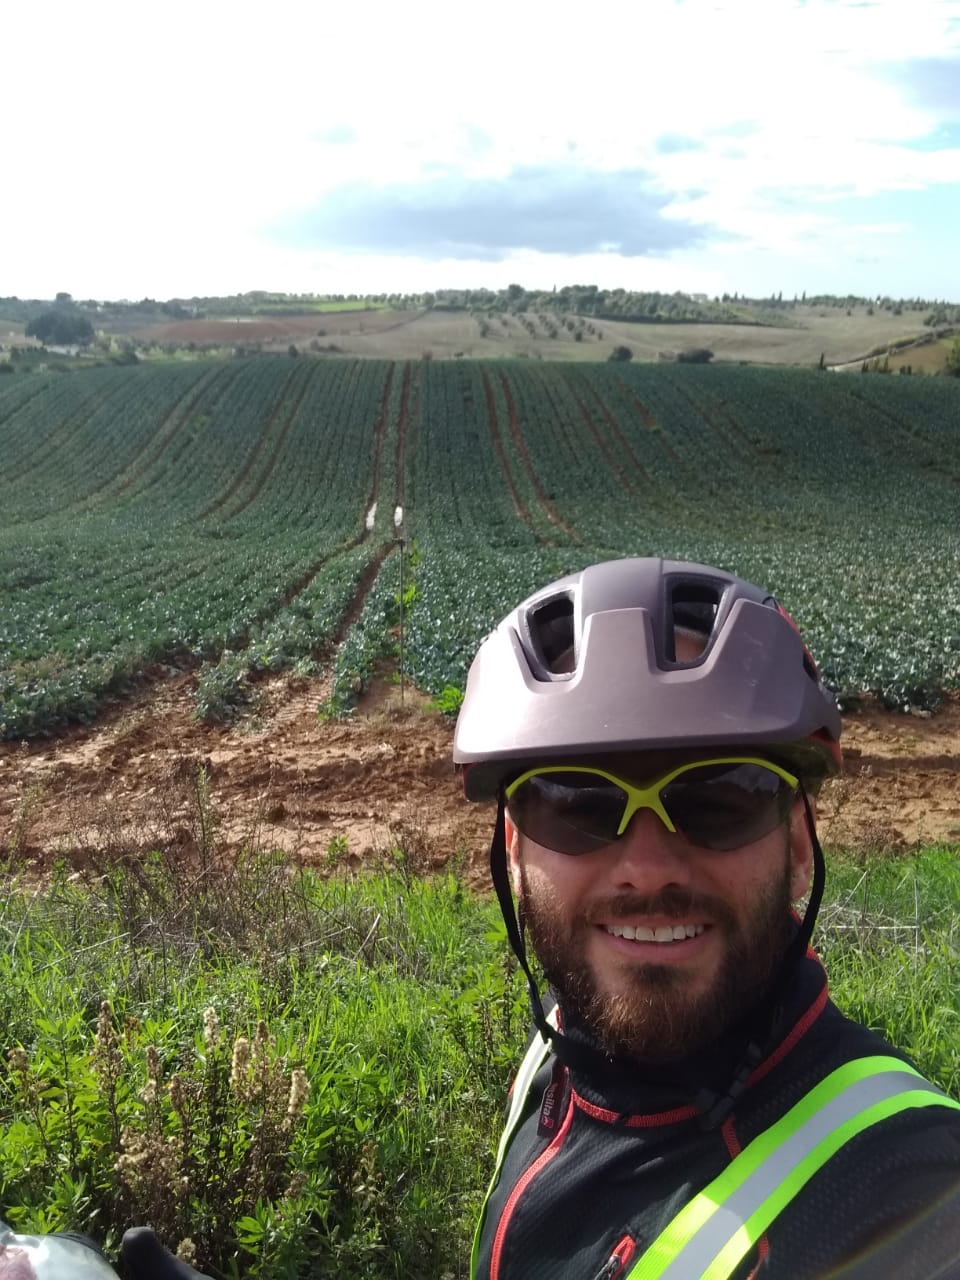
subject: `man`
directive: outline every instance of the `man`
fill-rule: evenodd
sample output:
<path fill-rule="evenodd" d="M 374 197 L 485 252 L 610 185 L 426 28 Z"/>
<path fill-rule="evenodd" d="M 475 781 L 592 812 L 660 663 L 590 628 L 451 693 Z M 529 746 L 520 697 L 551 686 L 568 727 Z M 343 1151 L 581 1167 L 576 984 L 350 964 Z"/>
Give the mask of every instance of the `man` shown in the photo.
<path fill-rule="evenodd" d="M 613 1280 L 848 1277 L 960 1278 L 960 1106 L 918 1076 L 898 1052 L 840 1014 L 829 1001 L 824 973 L 809 945 L 822 890 L 824 866 L 812 813 L 818 786 L 839 768 L 840 715 L 793 623 L 769 593 L 719 570 L 694 564 L 634 559 L 599 564 L 552 584 L 519 605 L 481 646 L 470 672 L 453 748 L 468 799 L 499 799 L 490 867 L 513 947 L 527 976 L 536 1030 L 515 1083 L 507 1125 L 474 1245 L 471 1274 L 483 1280 Z M 557 1000 L 548 1015 L 526 958 L 527 935 Z M 790 906 L 808 896 L 802 919 Z"/>

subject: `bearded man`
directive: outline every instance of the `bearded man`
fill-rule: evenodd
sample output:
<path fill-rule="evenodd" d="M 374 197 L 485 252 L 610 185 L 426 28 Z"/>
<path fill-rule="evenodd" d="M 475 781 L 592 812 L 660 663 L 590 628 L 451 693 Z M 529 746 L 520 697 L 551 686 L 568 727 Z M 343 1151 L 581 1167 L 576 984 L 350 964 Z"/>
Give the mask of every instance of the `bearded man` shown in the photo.
<path fill-rule="evenodd" d="M 840 714 L 792 620 L 769 593 L 718 569 L 655 558 L 601 563 L 550 585 L 519 605 L 484 642 L 471 668 L 453 749 L 468 799 L 499 801 L 490 867 L 513 948 L 528 980 L 536 1030 L 520 1069 L 470 1263 L 474 1280 L 692 1280 L 805 1280 L 817 1277 L 960 1278 L 960 1105 L 922 1078 L 901 1054 L 836 1010 L 810 942 L 825 878 L 813 812 L 819 786 L 840 767 Z M 526 954 L 528 936 L 553 994 L 545 1005 Z"/>

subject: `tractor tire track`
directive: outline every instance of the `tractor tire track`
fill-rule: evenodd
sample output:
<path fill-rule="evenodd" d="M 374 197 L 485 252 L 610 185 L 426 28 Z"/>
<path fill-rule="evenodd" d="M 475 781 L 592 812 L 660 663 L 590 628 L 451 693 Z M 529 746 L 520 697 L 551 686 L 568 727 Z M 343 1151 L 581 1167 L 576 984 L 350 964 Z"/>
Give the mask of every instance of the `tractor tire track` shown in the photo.
<path fill-rule="evenodd" d="M 643 487 L 655 492 L 659 491 L 657 483 L 635 451 L 614 415 L 602 398 L 598 389 L 585 381 L 586 389 L 592 397 L 597 407 L 603 416 L 617 447 L 628 460 L 641 479 Z"/>
<path fill-rule="evenodd" d="M 364 513 L 370 511 L 373 505 L 378 502 L 381 479 L 383 448 L 385 440 L 392 386 L 396 366 L 392 361 L 388 369 L 381 398 L 380 406 L 374 428 L 374 450 L 373 475 Z"/>
<path fill-rule="evenodd" d="M 131 461 L 116 491 L 118 497 L 127 494 L 160 460 L 169 447 L 183 431 L 191 419 L 200 401 L 217 381 L 222 378 L 229 366 L 221 365 L 206 373 L 193 387 L 187 388 L 172 406 L 151 441 L 146 443 L 143 450 Z"/>
<path fill-rule="evenodd" d="M 165 415 L 159 427 L 144 443 L 142 447 L 121 472 L 107 480 L 80 500 L 62 508 L 62 513 L 78 513 L 100 505 L 104 500 L 123 497 L 155 466 L 166 450 L 187 425 L 198 403 L 221 374 L 226 366 L 221 366 L 201 376 L 197 383 L 183 391 Z"/>
<path fill-rule="evenodd" d="M 346 606 L 337 627 L 325 648 L 331 652 L 342 644 L 351 628 L 360 618 L 366 600 L 378 576 L 385 559 L 397 549 L 397 544 L 391 540 L 381 544 L 373 554 L 360 576 L 353 594 Z"/>
<path fill-rule="evenodd" d="M 395 508 L 403 508 L 405 491 L 405 474 L 408 428 L 412 395 L 412 370 L 410 361 L 404 365 L 398 421 L 398 432 L 395 462 Z"/>
<path fill-rule="evenodd" d="M 499 374 L 507 408 L 508 420 L 513 440 L 539 503 L 550 522 L 575 542 L 581 540 L 576 531 L 566 524 L 553 507 L 541 485 L 532 464 L 520 424 L 516 408 L 506 375 L 502 370 Z"/>
<path fill-rule="evenodd" d="M 635 410 L 649 433 L 655 436 L 660 446 L 678 467 L 684 468 L 685 464 L 683 459 L 667 438 L 661 425 L 650 410 L 639 398 L 629 384 L 621 375 L 617 374 L 616 379 L 626 398 Z"/>
<path fill-rule="evenodd" d="M 572 400 L 577 406 L 580 416 L 596 447 L 603 457 L 609 470 L 623 486 L 633 492 L 637 491 L 637 485 L 634 479 L 629 476 L 619 461 L 615 458 L 597 427 L 589 408 L 578 392 L 571 375 L 564 373 L 563 378 Z"/>
<path fill-rule="evenodd" d="M 382 456 L 393 376 L 395 366 L 390 363 L 374 428 L 375 445 L 372 483 L 364 511 L 361 515 L 358 533 L 341 543 L 310 564 L 307 568 L 287 589 L 277 601 L 253 616 L 244 630 L 241 647 L 247 647 L 253 629 L 262 625 L 291 605 L 295 599 L 308 589 L 320 572 L 338 557 L 356 549 L 369 539 L 370 533 L 366 526 L 366 513 L 377 499 Z M 357 587 L 360 597 L 356 618 L 385 557 L 394 544 L 387 542 L 380 547 L 362 572 Z M 355 617 L 346 625 L 342 618 L 334 637 L 318 643 L 311 654 L 315 661 L 325 660 L 341 641 Z M 306 381 L 291 416 L 293 417 L 306 392 Z M 356 592 L 343 616 L 345 618 L 353 606 Z M 289 420 L 284 431 L 289 430 Z"/>
<path fill-rule="evenodd" d="M 488 372 L 484 368 L 482 375 L 488 418 L 488 424 L 495 452 L 517 516 L 534 534 L 538 542 L 545 542 L 534 526 L 534 525 L 517 489 L 508 464 L 500 431 L 494 395 Z"/>
<path fill-rule="evenodd" d="M 728 457 L 728 465 L 738 471 L 737 455 L 746 468 L 754 468 L 758 463 L 776 474 L 783 469 L 778 454 L 770 451 L 769 446 L 763 451 L 745 436 L 721 404 L 706 405 L 698 402 L 682 383 L 680 379 L 665 374 L 664 380 L 674 393 L 688 405 L 694 414 L 704 422 L 709 430 L 720 443 L 722 453 L 728 451 L 735 457 Z"/>
<path fill-rule="evenodd" d="M 276 465 L 297 413 L 305 397 L 313 368 L 305 362 L 298 361 L 283 386 L 278 402 L 268 420 L 259 442 L 225 491 L 199 515 L 201 520 L 221 512 L 230 501 L 246 483 L 266 452 L 272 439 L 272 448 L 260 473 L 247 493 L 224 517 L 232 518 L 242 513 L 255 501 Z M 289 392 L 299 378 L 300 385 L 290 403 Z"/>

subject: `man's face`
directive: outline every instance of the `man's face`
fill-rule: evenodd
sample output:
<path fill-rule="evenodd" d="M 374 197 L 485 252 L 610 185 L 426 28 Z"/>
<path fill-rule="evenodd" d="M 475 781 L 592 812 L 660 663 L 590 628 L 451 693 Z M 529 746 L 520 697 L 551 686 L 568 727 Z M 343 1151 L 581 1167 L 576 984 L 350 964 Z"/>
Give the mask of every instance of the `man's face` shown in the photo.
<path fill-rule="evenodd" d="M 594 852 L 576 856 L 559 853 L 520 835 L 508 817 L 508 844 L 514 883 L 533 946 L 568 1018 L 575 1015 L 590 1028 L 606 1051 L 647 1063 L 677 1060 L 712 1040 L 743 1016 L 772 981 L 790 933 L 790 903 L 807 891 L 813 858 L 800 799 L 795 801 L 789 822 L 748 846 L 720 852 L 695 846 L 667 828 L 649 808 L 638 811 L 621 839 Z M 664 774 L 664 761 L 639 756 L 616 772 L 640 783 Z"/>

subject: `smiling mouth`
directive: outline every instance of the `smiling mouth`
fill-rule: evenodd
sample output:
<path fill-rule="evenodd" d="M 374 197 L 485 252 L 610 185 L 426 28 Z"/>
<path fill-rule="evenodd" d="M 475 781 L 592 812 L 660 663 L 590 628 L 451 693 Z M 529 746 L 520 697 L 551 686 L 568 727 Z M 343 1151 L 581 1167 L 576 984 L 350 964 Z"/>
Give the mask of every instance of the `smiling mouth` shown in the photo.
<path fill-rule="evenodd" d="M 616 925 L 604 925 L 605 931 L 610 935 L 640 942 L 667 944 L 700 936 L 705 930 L 705 924 L 679 923 L 672 926 L 659 926 L 655 928 L 644 926 Z"/>

